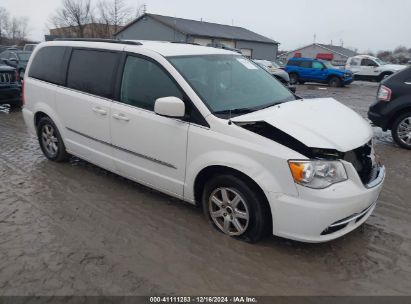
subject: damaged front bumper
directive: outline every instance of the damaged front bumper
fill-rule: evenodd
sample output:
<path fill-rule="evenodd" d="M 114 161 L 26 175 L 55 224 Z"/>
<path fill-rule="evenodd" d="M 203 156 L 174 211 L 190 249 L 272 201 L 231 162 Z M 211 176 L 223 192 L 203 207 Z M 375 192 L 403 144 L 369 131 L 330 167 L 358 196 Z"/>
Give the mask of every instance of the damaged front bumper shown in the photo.
<path fill-rule="evenodd" d="M 300 241 L 309 242 L 323 242 L 332 240 L 340 237 L 352 231 L 365 222 L 372 213 L 375 208 L 377 200 L 381 191 L 385 177 L 385 170 L 384 166 L 379 166 L 378 177 L 368 184 L 364 186 L 355 169 L 351 164 L 346 162 L 345 165 L 349 179 L 347 181 L 339 183 L 325 189 L 312 189 L 298 185 L 296 185 L 299 193 L 299 197 L 295 197 L 274 193 L 270 193 L 270 203 L 272 207 L 273 221 L 273 234 L 279 236 Z"/>

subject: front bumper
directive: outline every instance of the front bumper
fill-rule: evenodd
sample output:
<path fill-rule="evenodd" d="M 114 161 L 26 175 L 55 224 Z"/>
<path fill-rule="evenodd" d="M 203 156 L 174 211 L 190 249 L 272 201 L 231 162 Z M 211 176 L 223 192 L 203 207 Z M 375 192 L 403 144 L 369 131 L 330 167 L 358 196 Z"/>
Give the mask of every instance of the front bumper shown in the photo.
<path fill-rule="evenodd" d="M 385 177 L 385 168 L 380 166 L 377 178 L 368 185 L 363 185 L 354 168 L 348 168 L 350 165 L 345 164 L 348 177 L 347 181 L 335 184 L 325 189 L 318 190 L 296 185 L 299 193 L 299 197 L 294 197 L 282 194 L 274 193 L 270 193 L 269 198 L 273 216 L 273 234 L 279 236 L 295 240 L 315 243 L 329 241 L 340 237 L 350 232 L 355 229 L 367 220 L 375 208 L 377 200 L 382 188 Z"/>
<path fill-rule="evenodd" d="M 21 103 L 21 91 L 19 87 L 20 86 L 15 86 L 1 87 L 0 85 L 0 104 L 17 104 Z"/>
<path fill-rule="evenodd" d="M 352 77 L 348 78 L 345 78 L 343 79 L 344 85 L 348 85 L 352 83 L 354 80 L 354 78 Z"/>

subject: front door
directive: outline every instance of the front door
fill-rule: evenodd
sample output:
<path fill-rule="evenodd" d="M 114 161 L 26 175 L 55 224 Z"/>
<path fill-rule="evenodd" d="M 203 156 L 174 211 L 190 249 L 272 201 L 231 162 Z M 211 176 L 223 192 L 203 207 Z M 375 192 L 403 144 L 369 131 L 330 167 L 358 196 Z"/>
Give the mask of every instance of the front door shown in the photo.
<path fill-rule="evenodd" d="M 183 93 L 171 78 L 159 64 L 147 58 L 131 55 L 126 58 L 122 79 L 119 100 L 113 103 L 111 111 L 111 138 L 114 150 L 115 165 L 120 174 L 167 193 L 182 197 L 185 173 L 187 137 L 189 123 L 182 120 L 160 116 L 154 113 L 154 105 L 157 98 L 173 96 L 183 99 Z"/>
<path fill-rule="evenodd" d="M 370 77 L 375 77 L 379 75 L 378 69 L 377 69 L 379 65 L 373 60 L 366 58 L 365 58 L 361 60 L 361 65 L 359 74 L 363 76 Z"/>
<path fill-rule="evenodd" d="M 318 82 L 321 82 L 325 80 L 327 76 L 326 73 L 324 64 L 318 61 L 313 61 L 312 64 L 311 75 L 311 79 Z"/>

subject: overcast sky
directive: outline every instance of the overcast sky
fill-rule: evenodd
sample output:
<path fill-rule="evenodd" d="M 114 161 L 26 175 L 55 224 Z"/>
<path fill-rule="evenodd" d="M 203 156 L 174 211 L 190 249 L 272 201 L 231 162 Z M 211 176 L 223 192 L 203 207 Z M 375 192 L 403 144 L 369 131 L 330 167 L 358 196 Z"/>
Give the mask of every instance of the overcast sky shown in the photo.
<path fill-rule="evenodd" d="M 280 49 L 290 50 L 313 42 L 315 33 L 317 42 L 340 45 L 342 40 L 345 46 L 357 48 L 361 51 L 387 49 L 392 49 L 401 44 L 411 49 L 411 0 L 260 0 L 141 0 L 125 0 L 133 7 L 146 3 L 148 12 L 191 19 L 220 23 L 244 27 L 280 42 Z M 29 17 L 30 27 L 30 38 L 39 41 L 43 40 L 48 28 L 46 24 L 48 19 L 60 4 L 61 0 L 0 0 L 0 5 L 8 10 L 12 15 Z M 95 3 L 99 0 L 91 0 Z"/>

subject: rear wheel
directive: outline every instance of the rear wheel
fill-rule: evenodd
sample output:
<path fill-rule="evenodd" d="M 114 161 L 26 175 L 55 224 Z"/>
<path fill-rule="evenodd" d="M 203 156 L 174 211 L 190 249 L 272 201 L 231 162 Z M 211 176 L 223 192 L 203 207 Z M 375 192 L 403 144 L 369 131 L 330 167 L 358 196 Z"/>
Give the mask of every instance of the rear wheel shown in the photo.
<path fill-rule="evenodd" d="M 48 117 L 44 117 L 39 120 L 37 130 L 39 143 L 43 153 L 49 159 L 53 161 L 60 162 L 66 161 L 69 157 L 69 155 L 66 151 L 66 149 L 58 129 L 52 120 Z"/>
<path fill-rule="evenodd" d="M 401 115 L 397 118 L 395 120 L 392 126 L 391 131 L 394 141 L 400 146 L 404 148 L 409 149 L 411 150 L 411 112 L 408 112 Z"/>
<path fill-rule="evenodd" d="M 289 76 L 290 80 L 290 84 L 294 85 L 297 84 L 298 80 L 298 74 L 294 73 L 290 73 Z"/>
<path fill-rule="evenodd" d="M 340 78 L 335 76 L 334 76 L 330 78 L 328 83 L 330 87 L 340 87 L 342 86 L 342 82 Z"/>
<path fill-rule="evenodd" d="M 256 242 L 267 234 L 271 219 L 265 198 L 260 193 L 255 187 L 251 186 L 242 179 L 231 175 L 220 175 L 210 179 L 205 185 L 202 197 L 202 204 L 204 213 L 217 229 L 227 235 L 233 237 L 250 242 Z"/>

